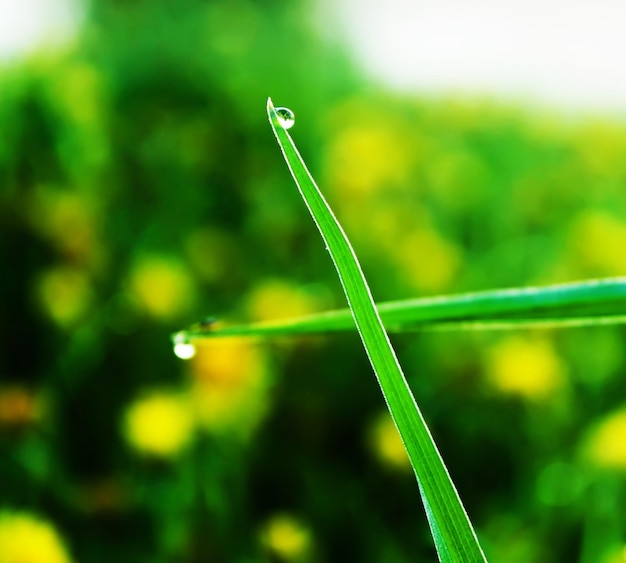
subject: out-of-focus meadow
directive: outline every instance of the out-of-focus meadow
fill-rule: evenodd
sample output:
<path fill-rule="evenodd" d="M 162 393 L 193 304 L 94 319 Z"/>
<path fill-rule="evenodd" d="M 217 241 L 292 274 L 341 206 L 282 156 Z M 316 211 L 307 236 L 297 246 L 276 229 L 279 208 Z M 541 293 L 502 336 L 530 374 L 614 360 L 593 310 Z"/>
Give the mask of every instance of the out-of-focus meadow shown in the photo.
<path fill-rule="evenodd" d="M 0 563 L 133 562 L 378 562 L 433 561 L 435 556 L 415 480 L 356 334 L 270 340 L 231 338 L 205 341 L 187 363 L 173 355 L 169 334 L 212 314 L 224 320 L 255 321 L 306 314 L 346 305 L 331 262 L 284 165 L 266 119 L 266 96 L 296 112 L 295 139 L 352 241 L 377 301 L 626 274 L 626 126 L 603 120 L 565 121 L 546 114 L 478 99 L 427 100 L 390 94 L 363 79 L 344 53 L 316 31 L 309 2 L 244 1 L 122 2 L 94 0 L 83 31 L 72 47 L 40 54 L 0 70 L 0 297 L 2 305 L 0 368 Z M 411 385 L 491 561 L 513 563 L 616 563 L 625 558 L 626 387 L 623 327 L 408 334 L 393 338 Z"/>

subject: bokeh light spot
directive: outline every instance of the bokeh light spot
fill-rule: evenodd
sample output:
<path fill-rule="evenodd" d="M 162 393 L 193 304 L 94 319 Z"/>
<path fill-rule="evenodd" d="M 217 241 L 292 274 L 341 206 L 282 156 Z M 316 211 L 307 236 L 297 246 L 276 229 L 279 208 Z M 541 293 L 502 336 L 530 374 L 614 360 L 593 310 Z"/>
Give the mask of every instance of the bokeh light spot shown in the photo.
<path fill-rule="evenodd" d="M 498 342 L 489 349 L 486 354 L 486 376 L 492 388 L 503 394 L 519 396 L 526 399 L 541 400 L 550 397 L 563 388 L 565 381 L 565 368 L 551 341 L 544 337 L 508 336 Z"/>
<path fill-rule="evenodd" d="M 611 469 L 626 471 L 626 406 L 607 415 L 592 426 L 587 435 L 583 445 L 583 456 L 587 461 L 596 466 Z"/>
<path fill-rule="evenodd" d="M 261 532 L 261 540 L 265 547 L 274 554 L 289 562 L 302 561 L 304 556 L 310 551 L 312 540 L 311 534 L 305 525 L 293 516 L 286 514 L 276 514 L 267 522 Z"/>
<path fill-rule="evenodd" d="M 1 511 L 0 516 L 0 563 L 70 563 L 71 559 L 63 540 L 51 523 L 25 512 L 19 512 Z"/>
<path fill-rule="evenodd" d="M 124 415 L 124 434 L 129 444 L 139 452 L 161 457 L 171 457 L 177 455 L 191 440 L 193 429 L 193 419 L 191 415 L 189 403 L 179 395 L 167 392 L 155 391 L 131 404 Z"/>

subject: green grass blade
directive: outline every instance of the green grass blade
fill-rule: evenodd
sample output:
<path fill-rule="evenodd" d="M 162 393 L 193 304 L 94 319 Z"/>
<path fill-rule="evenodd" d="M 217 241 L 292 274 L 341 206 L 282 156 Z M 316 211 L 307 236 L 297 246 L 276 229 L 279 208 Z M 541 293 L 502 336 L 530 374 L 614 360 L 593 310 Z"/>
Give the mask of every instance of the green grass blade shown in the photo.
<path fill-rule="evenodd" d="M 415 472 L 440 561 L 469 563 L 486 561 L 484 555 L 456 490 L 410 390 L 384 328 L 358 261 L 346 236 L 305 165 L 287 131 L 283 127 L 269 98 L 267 108 L 270 122 L 291 173 L 306 204 L 325 242 L 338 273 L 357 327 L 391 413 L 405 445 Z"/>
<path fill-rule="evenodd" d="M 517 328 L 530 325 L 571 326 L 617 323 L 626 323 L 626 278 L 610 278 L 542 287 L 488 291 L 430 298 L 412 299 L 381 303 L 376 306 L 387 332 L 407 332 L 426 329 L 493 328 Z M 210 331 L 192 327 L 190 335 L 196 337 L 234 335 L 258 335 L 263 336 L 305 334 L 354 330 L 355 326 L 350 309 L 344 309 L 293 319 L 236 326 L 216 327 Z"/>

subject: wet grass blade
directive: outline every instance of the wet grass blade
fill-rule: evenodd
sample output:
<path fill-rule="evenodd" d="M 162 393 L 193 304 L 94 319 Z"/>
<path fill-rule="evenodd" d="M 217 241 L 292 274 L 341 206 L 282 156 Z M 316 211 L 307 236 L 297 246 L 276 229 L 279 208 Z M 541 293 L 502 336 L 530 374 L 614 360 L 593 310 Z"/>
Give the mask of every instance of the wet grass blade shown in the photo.
<path fill-rule="evenodd" d="M 267 111 L 272 128 L 297 186 L 326 244 L 344 289 L 354 320 L 392 416 L 408 452 L 417 480 L 438 555 L 441 561 L 470 563 L 486 561 L 484 555 L 456 490 L 407 383 L 376 308 L 366 281 L 354 252 L 344 232 L 314 181 L 290 136 L 284 128 L 272 102 L 268 98 Z"/>
<path fill-rule="evenodd" d="M 429 298 L 402 300 L 377 304 L 377 308 L 386 330 L 395 333 L 434 329 L 518 328 L 531 325 L 568 326 L 626 323 L 626 278 L 609 278 L 605 279 L 541 287 L 489 291 Z M 190 330 L 190 335 L 196 337 L 213 336 L 217 337 L 230 334 L 263 336 L 305 334 L 355 330 L 355 325 L 351 312 L 348 308 L 294 319 L 235 326 L 217 326 L 210 331 L 199 326 Z"/>

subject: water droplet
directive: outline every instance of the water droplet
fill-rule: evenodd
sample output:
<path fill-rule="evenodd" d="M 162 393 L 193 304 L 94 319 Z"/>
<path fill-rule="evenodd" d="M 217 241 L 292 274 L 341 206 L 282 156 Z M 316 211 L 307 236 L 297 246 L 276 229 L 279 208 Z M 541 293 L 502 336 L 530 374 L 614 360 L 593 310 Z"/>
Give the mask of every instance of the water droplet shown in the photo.
<path fill-rule="evenodd" d="M 173 336 L 173 349 L 174 353 L 178 358 L 186 360 L 191 358 L 195 355 L 196 351 L 195 346 L 190 342 L 189 337 L 187 333 L 183 331 L 184 332 L 180 332 Z"/>
<path fill-rule="evenodd" d="M 286 130 L 291 128 L 295 123 L 295 116 L 292 110 L 288 108 L 284 107 L 279 107 L 275 109 L 280 125 Z"/>

